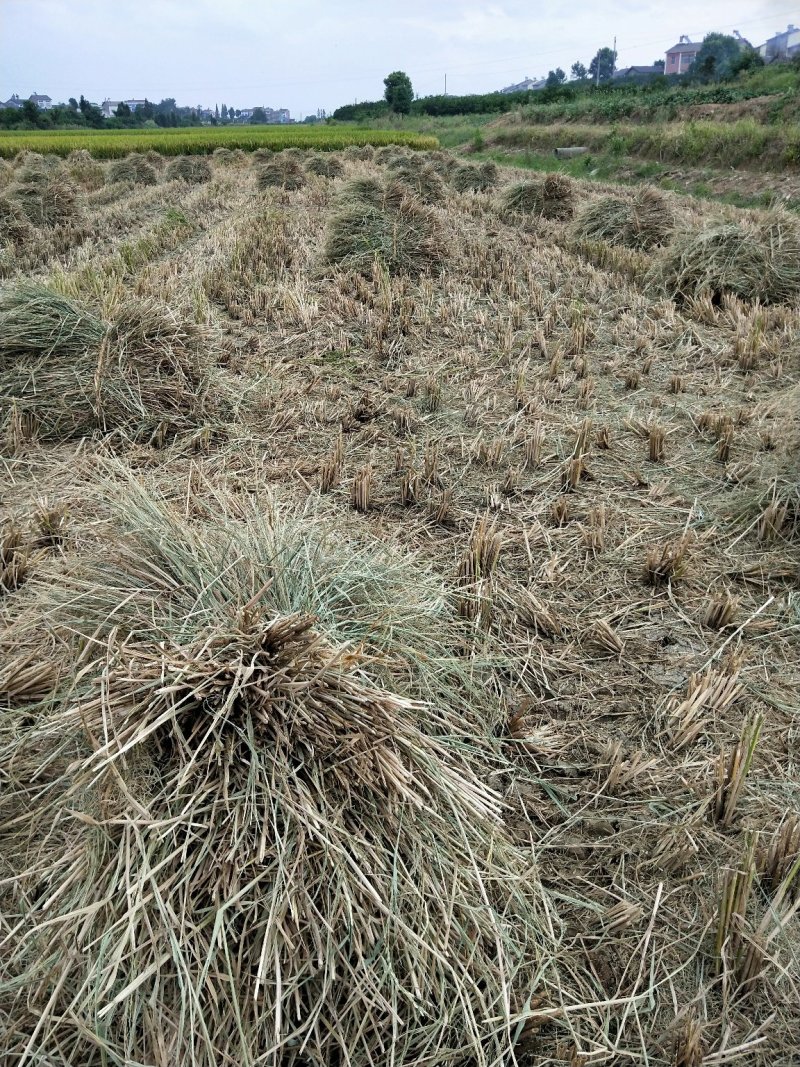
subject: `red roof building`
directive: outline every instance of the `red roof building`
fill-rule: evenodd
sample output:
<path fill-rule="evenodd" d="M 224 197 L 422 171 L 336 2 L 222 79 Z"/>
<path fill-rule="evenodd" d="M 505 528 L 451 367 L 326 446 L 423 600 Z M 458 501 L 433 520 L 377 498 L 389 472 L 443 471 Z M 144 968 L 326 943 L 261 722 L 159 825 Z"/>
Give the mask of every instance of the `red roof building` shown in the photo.
<path fill-rule="evenodd" d="M 682 35 L 678 43 L 666 52 L 665 75 L 687 73 L 700 49 L 700 44 L 691 42 L 688 36 Z"/>

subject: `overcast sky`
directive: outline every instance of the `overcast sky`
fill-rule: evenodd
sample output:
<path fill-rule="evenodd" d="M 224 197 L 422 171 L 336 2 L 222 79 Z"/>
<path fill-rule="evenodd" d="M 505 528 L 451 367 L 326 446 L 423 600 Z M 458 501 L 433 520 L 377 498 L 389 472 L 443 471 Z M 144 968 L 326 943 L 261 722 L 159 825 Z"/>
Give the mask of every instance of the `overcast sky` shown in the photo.
<path fill-rule="evenodd" d="M 382 95 L 384 75 L 398 68 L 407 71 L 419 96 L 443 91 L 446 73 L 448 93 L 488 92 L 559 66 L 567 71 L 576 59 L 587 64 L 599 46 L 611 45 L 616 33 L 620 66 L 654 61 L 685 32 L 695 41 L 711 30 L 730 32 L 736 28 L 756 46 L 791 22 L 800 25 L 800 1 L 708 0 L 701 4 L 684 0 L 569 0 L 498 0 L 494 2 L 443 0 L 297 0 L 285 3 L 251 0 L 0 0 L 0 97 L 48 93 L 56 102 L 82 93 L 92 100 L 147 97 L 154 101 L 174 96 L 179 104 L 288 107 L 295 117 Z"/>

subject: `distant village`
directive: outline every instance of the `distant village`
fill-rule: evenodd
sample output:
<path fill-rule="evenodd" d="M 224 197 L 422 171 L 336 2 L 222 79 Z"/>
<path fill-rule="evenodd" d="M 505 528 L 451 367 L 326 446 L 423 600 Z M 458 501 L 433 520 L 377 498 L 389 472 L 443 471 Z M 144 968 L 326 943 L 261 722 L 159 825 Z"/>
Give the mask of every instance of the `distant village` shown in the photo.
<path fill-rule="evenodd" d="M 211 124 L 217 122 L 237 123 L 290 124 L 294 121 L 286 108 L 275 109 L 264 105 L 239 109 L 229 108 L 223 104 L 212 109 L 201 105 L 176 109 L 181 112 L 189 112 L 202 122 Z M 107 98 L 100 103 L 88 102 L 89 106 L 98 110 L 104 118 L 118 117 L 119 115 L 154 109 L 156 105 L 144 98 L 134 98 L 123 100 L 114 100 Z M 38 110 L 48 111 L 57 106 L 68 107 L 65 103 L 56 103 L 49 95 L 34 93 L 25 99 L 14 93 L 7 101 L 0 101 L 0 108 L 23 109 L 26 99 L 34 104 Z"/>
<path fill-rule="evenodd" d="M 692 42 L 688 36 L 681 35 L 677 44 L 666 50 L 664 59 L 652 65 L 636 65 L 615 69 L 612 78 L 622 80 L 643 80 L 660 75 L 679 75 L 687 73 L 700 50 L 702 42 Z M 766 63 L 788 60 L 800 54 L 800 29 L 790 23 L 785 31 L 777 33 L 759 46 L 754 46 L 735 29 L 732 35 L 745 48 L 752 48 Z M 546 78 L 527 78 L 521 82 L 504 87 L 500 92 L 511 93 L 543 90 L 547 84 Z"/>

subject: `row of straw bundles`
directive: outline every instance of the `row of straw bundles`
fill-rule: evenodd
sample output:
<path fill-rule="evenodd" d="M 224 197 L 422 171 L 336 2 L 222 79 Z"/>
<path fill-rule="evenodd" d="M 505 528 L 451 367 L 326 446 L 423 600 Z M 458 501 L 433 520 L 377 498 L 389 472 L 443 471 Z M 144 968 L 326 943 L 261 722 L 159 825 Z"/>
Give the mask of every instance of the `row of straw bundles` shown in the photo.
<path fill-rule="evenodd" d="M 607 195 L 590 202 L 576 215 L 570 231 L 578 241 L 600 241 L 645 252 L 667 244 L 666 250 L 654 261 L 647 280 L 680 301 L 706 293 L 717 303 L 726 293 L 765 303 L 793 303 L 800 293 L 800 226 L 787 213 L 773 212 L 765 217 L 741 216 L 738 222 L 712 223 L 702 230 L 676 231 L 676 216 L 669 198 L 654 188 L 643 188 L 631 194 Z M 532 213 L 550 219 L 568 219 L 574 210 L 575 184 L 564 175 L 554 174 L 509 186 L 500 196 L 501 209 L 510 216 Z"/>
<path fill-rule="evenodd" d="M 575 184 L 569 177 L 554 172 L 541 178 L 515 183 L 503 190 L 500 199 L 501 208 L 505 214 L 511 215 L 520 214 L 531 214 L 547 219 L 564 220 L 572 217 L 576 198 Z"/>
<path fill-rule="evenodd" d="M 57 439 L 99 430 L 121 430 L 137 438 L 157 431 L 173 431 L 196 424 L 204 410 L 210 370 L 203 330 L 179 318 L 168 306 L 152 299 L 127 297 L 110 310 L 107 322 L 89 309 L 39 284 L 27 282 L 0 290 L 0 394 L 31 419 L 40 437 Z"/>
<path fill-rule="evenodd" d="M 41 1064 L 303 1064 L 312 1067 L 504 1062 L 513 1044 L 517 1014 L 534 994 L 547 936 L 528 859 L 514 848 L 498 817 L 499 799 L 484 782 L 504 764 L 481 714 L 492 715 L 491 701 L 461 654 L 451 650 L 458 623 L 443 606 L 442 591 L 418 560 L 362 551 L 340 536 L 315 545 L 307 517 L 291 526 L 255 507 L 236 522 L 222 512 L 201 528 L 131 484 L 116 507 L 124 525 L 58 585 L 41 588 L 38 609 L 72 654 L 64 686 L 35 710 L 22 704 L 0 724 L 0 768 L 9 771 L 0 801 L 0 849 L 4 857 L 5 913 L 16 932 L 0 958 L 5 1024 L 0 1030 L 0 1061 L 13 1064 L 33 1044 Z M 421 699 L 433 689 L 440 695 L 437 705 Z"/>
<path fill-rule="evenodd" d="M 334 211 L 328 222 L 325 241 L 325 257 L 327 261 L 370 274 L 376 259 L 391 273 L 405 273 L 414 275 L 439 268 L 446 256 L 448 245 L 442 225 L 433 208 L 421 202 L 406 185 L 400 182 L 382 182 L 376 179 L 365 178 L 346 183 L 336 200 Z"/>

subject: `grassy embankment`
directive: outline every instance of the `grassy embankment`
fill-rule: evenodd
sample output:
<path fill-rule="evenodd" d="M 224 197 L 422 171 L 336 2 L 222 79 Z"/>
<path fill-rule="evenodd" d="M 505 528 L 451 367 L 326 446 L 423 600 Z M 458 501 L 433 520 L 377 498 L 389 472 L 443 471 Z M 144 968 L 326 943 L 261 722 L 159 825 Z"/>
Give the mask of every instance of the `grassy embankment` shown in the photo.
<path fill-rule="evenodd" d="M 715 109 L 714 116 L 726 122 L 739 117 L 743 111 L 757 115 L 762 122 L 776 124 L 797 119 L 799 108 L 800 70 L 782 65 L 749 72 L 733 82 L 693 86 L 619 86 L 612 89 L 585 92 L 572 98 L 546 103 L 536 102 L 520 109 L 526 123 L 546 125 L 556 122 L 597 123 L 601 124 L 622 121 L 633 123 L 669 122 L 692 117 L 700 108 Z"/>
<path fill-rule="evenodd" d="M 567 129 L 561 124 L 531 126 L 519 118 L 513 122 L 493 129 L 487 143 L 503 148 L 549 151 L 566 144 L 580 145 L 614 156 L 625 156 L 691 165 L 707 163 L 722 166 L 775 170 L 800 165 L 800 128 L 786 124 L 777 127 L 746 119 L 731 123 L 707 121 L 629 125 L 570 125 Z"/>

